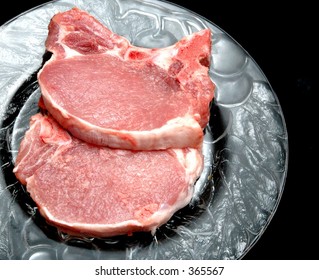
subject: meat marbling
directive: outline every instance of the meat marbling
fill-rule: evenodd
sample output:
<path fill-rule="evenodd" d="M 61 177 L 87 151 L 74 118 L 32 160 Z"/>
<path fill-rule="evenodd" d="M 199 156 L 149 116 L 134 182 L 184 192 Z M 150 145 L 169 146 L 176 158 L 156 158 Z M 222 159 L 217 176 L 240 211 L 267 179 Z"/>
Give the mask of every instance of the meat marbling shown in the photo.
<path fill-rule="evenodd" d="M 130 233 L 137 231 L 152 231 L 170 219 L 174 212 L 188 204 L 192 196 L 194 183 L 201 173 L 203 166 L 202 153 L 197 149 L 188 148 L 182 149 L 170 149 L 159 151 L 134 151 L 108 148 L 89 144 L 72 136 L 57 123 L 51 116 L 39 113 L 31 117 L 30 127 L 21 143 L 19 154 L 16 160 L 14 171 L 18 179 L 26 185 L 27 190 L 37 205 L 41 214 L 45 217 L 47 221 L 64 231 L 71 234 L 104 237 Z"/>
<path fill-rule="evenodd" d="M 214 94 L 214 85 L 208 73 L 211 56 L 211 33 L 209 29 L 201 30 L 183 38 L 174 45 L 158 49 L 136 47 L 130 44 L 128 40 L 112 32 L 85 11 L 75 8 L 68 11 L 56 14 L 50 22 L 46 48 L 54 54 L 37 75 L 46 108 L 59 123 L 73 135 L 89 143 L 116 148 L 136 150 L 147 150 L 173 148 L 200 147 L 203 139 L 203 131 L 209 119 L 209 106 Z"/>

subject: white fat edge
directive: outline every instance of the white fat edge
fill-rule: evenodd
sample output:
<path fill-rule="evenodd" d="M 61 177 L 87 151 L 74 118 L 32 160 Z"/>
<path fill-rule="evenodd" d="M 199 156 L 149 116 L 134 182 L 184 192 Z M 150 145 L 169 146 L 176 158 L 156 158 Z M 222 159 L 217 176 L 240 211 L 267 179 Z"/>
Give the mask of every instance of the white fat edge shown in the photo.
<path fill-rule="evenodd" d="M 187 187 L 189 188 L 185 188 L 184 191 L 180 192 L 178 197 L 176 201 L 178 202 L 173 204 L 174 205 L 169 205 L 165 203 L 161 204 L 159 208 L 149 219 L 157 221 L 161 221 L 152 227 L 150 227 L 152 236 L 153 235 L 155 235 L 157 228 L 158 228 L 162 225 L 168 222 L 171 217 L 179 210 L 183 208 L 187 205 L 188 205 L 191 200 L 193 196 L 193 188 Z"/>
<path fill-rule="evenodd" d="M 62 117 L 66 119 L 70 119 L 70 115 L 67 111 L 63 109 L 63 105 L 65 104 L 60 105 L 54 100 L 46 89 L 47 88 L 43 87 L 41 89 L 42 95 L 51 105 L 51 107 L 56 108 L 54 109 L 58 110 Z M 71 116 L 73 116 L 72 114 Z"/>
<path fill-rule="evenodd" d="M 73 222 L 67 222 L 63 220 L 57 218 L 50 212 L 46 206 L 42 206 L 44 207 L 41 207 L 41 211 L 45 217 L 52 222 L 53 222 L 62 226 L 65 226 L 74 228 L 89 229 L 93 229 L 98 232 L 98 231 L 102 232 L 108 230 L 116 230 L 117 228 L 121 228 L 127 226 L 134 226 L 143 227 L 143 224 L 139 222 L 136 220 L 129 220 L 121 222 L 116 223 L 104 224 L 98 224 L 94 223 L 94 224 L 89 223 Z"/>
<path fill-rule="evenodd" d="M 176 155 L 178 160 L 180 163 L 185 169 L 186 179 L 186 181 L 190 186 L 194 186 L 193 185 L 196 180 L 200 175 L 203 169 L 203 158 L 201 154 L 199 149 L 193 148 L 188 148 L 186 152 L 185 149 L 173 149 Z"/>
<path fill-rule="evenodd" d="M 181 161 L 185 169 L 186 180 L 185 180 L 188 185 L 182 192 L 180 192 L 175 204 L 171 205 L 164 203 L 160 206 L 159 210 L 152 215 L 151 218 L 157 220 L 155 219 L 159 219 L 163 222 L 159 225 L 165 224 L 177 211 L 183 208 L 189 204 L 193 196 L 194 192 L 194 184 L 196 180 L 200 175 L 202 171 L 202 164 L 196 164 L 199 162 L 193 158 L 198 159 L 199 154 L 197 149 L 191 149 L 187 152 L 186 157 L 182 149 L 173 149 L 180 163 Z M 156 230 L 159 226 L 152 228 L 151 233 L 155 235 Z M 185 167 L 185 161 L 187 162 Z"/>
<path fill-rule="evenodd" d="M 148 136 L 150 132 L 151 133 L 156 137 L 159 135 L 167 134 L 167 132 L 173 132 L 178 133 L 178 131 L 186 127 L 190 129 L 191 131 L 191 128 L 196 129 L 200 127 L 198 122 L 194 119 L 194 115 L 191 115 L 189 111 L 182 117 L 178 117 L 169 120 L 162 126 L 158 128 L 155 128 L 151 130 L 146 132 L 144 131 L 137 131 L 121 130 L 118 132 L 131 134 L 135 139 L 139 146 L 144 141 L 143 136 L 146 135 Z"/>
<path fill-rule="evenodd" d="M 164 203 L 160 205 L 159 209 L 155 212 L 143 222 L 139 222 L 137 219 L 132 219 L 116 223 L 104 224 L 96 224 L 76 222 L 72 223 L 57 218 L 50 212 L 46 206 L 39 208 L 39 209 L 43 216 L 58 227 L 66 227 L 75 233 L 82 230 L 86 230 L 91 232 L 102 236 L 103 233 L 112 232 L 119 232 L 122 234 L 124 233 L 123 228 L 137 227 L 146 230 L 150 231 L 152 235 L 155 235 L 157 228 L 164 224 L 168 222 L 171 217 L 179 210 L 186 206 L 190 201 L 193 195 L 193 189 L 187 188 L 182 192 L 180 193 L 178 199 L 175 201 L 179 202 L 171 205 Z"/>
<path fill-rule="evenodd" d="M 191 108 L 189 108 L 187 112 L 186 112 L 184 116 L 174 118 L 167 121 L 162 127 L 169 126 L 177 124 L 182 125 L 186 125 L 189 127 L 196 127 L 198 126 L 198 122 L 194 119 L 194 115 L 195 116 L 199 115 L 197 113 L 193 114 L 192 113 Z"/>
<path fill-rule="evenodd" d="M 46 206 L 40 207 L 39 209 L 43 216 L 57 227 L 66 227 L 75 234 L 78 232 L 85 230 L 90 232 L 96 235 L 103 236 L 103 233 L 113 232 L 120 232 L 115 235 L 124 234 L 123 228 L 137 227 L 142 229 L 149 230 L 153 236 L 157 228 L 166 223 L 177 210 L 181 209 L 185 205 L 177 207 L 171 207 L 168 210 L 167 207 L 161 208 L 148 218 L 144 223 L 139 221 L 135 219 L 132 219 L 116 223 L 104 224 L 96 224 L 76 222 L 72 223 L 57 218 L 50 212 Z"/>

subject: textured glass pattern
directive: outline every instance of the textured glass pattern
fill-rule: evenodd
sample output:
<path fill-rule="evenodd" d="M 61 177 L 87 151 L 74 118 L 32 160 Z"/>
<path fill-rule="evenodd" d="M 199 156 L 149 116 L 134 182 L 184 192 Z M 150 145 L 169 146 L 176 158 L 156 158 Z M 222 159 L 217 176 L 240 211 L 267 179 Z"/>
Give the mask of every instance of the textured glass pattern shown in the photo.
<path fill-rule="evenodd" d="M 154 0 L 67 0 L 53 1 L 22 14 L 0 28 L 0 226 L 0 259 L 240 259 L 258 239 L 270 221 L 278 205 L 283 189 L 287 171 L 288 143 L 284 118 L 276 96 L 264 75 L 254 61 L 227 33 L 198 15 L 168 3 Z M 148 233 L 137 233 L 132 236 L 122 236 L 104 239 L 90 238 L 75 238 L 59 232 L 44 221 L 33 202 L 12 173 L 15 158 L 21 139 L 28 127 L 29 119 L 37 110 L 37 104 L 40 94 L 35 74 L 42 64 L 49 20 L 55 13 L 69 9 L 74 6 L 85 9 L 113 31 L 128 38 L 134 45 L 148 47 L 162 47 L 170 45 L 186 35 L 204 28 L 210 28 L 213 33 L 212 63 L 210 74 L 217 87 L 215 99 L 212 105 L 210 123 L 206 130 L 204 150 L 205 160 L 205 170 L 196 185 L 194 197 L 189 206 L 177 212 L 167 224 L 158 229 L 154 237 Z"/>

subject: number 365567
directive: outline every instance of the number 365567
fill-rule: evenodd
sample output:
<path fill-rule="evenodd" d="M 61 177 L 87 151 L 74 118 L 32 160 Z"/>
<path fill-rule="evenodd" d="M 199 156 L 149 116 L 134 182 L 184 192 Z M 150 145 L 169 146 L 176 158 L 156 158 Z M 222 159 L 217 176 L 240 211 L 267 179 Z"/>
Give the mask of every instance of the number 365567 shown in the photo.
<path fill-rule="evenodd" d="M 189 267 L 188 272 L 189 275 L 221 275 L 223 273 L 224 267 L 207 267 L 204 266 L 200 267 Z"/>

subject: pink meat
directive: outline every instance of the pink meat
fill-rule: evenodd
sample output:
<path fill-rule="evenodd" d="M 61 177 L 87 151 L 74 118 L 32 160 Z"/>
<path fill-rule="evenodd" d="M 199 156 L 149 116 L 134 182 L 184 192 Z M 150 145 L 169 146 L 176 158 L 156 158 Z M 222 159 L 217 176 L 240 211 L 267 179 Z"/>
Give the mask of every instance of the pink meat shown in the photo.
<path fill-rule="evenodd" d="M 66 131 L 61 129 L 57 126 L 55 121 L 51 118 L 43 118 L 41 122 L 39 122 L 39 116 L 31 117 L 30 124 L 30 132 L 26 133 L 18 152 L 16 160 L 16 165 L 14 171 L 16 176 L 22 184 L 26 185 L 26 179 L 33 175 L 34 171 L 45 163 L 55 152 L 58 147 L 62 149 L 63 145 L 69 144 L 72 140 L 70 135 Z"/>
<path fill-rule="evenodd" d="M 209 105 L 213 98 L 214 86 L 208 74 L 211 49 L 211 33 L 208 29 L 197 32 L 182 39 L 174 45 L 160 49 L 149 49 L 132 46 L 125 38 L 113 33 L 86 12 L 76 8 L 53 16 L 49 27 L 49 33 L 46 43 L 47 50 L 54 54 L 38 74 L 38 78 L 45 106 L 56 120 L 73 135 L 89 143 L 116 148 L 136 150 L 147 150 L 173 148 L 200 147 L 203 139 L 203 131 L 209 119 Z"/>
<path fill-rule="evenodd" d="M 150 231 L 154 232 L 156 228 L 168 221 L 175 212 L 188 204 L 192 196 L 194 183 L 202 171 L 203 161 L 201 153 L 196 149 L 171 149 L 160 151 L 136 151 L 113 149 L 89 144 L 71 136 L 50 116 L 43 115 L 39 113 L 32 117 L 30 127 L 22 141 L 14 170 L 17 177 L 22 183 L 26 183 L 27 190 L 38 206 L 40 213 L 52 224 L 64 231 L 72 234 L 104 237 L 122 234 L 129 234 L 135 231 Z"/>

